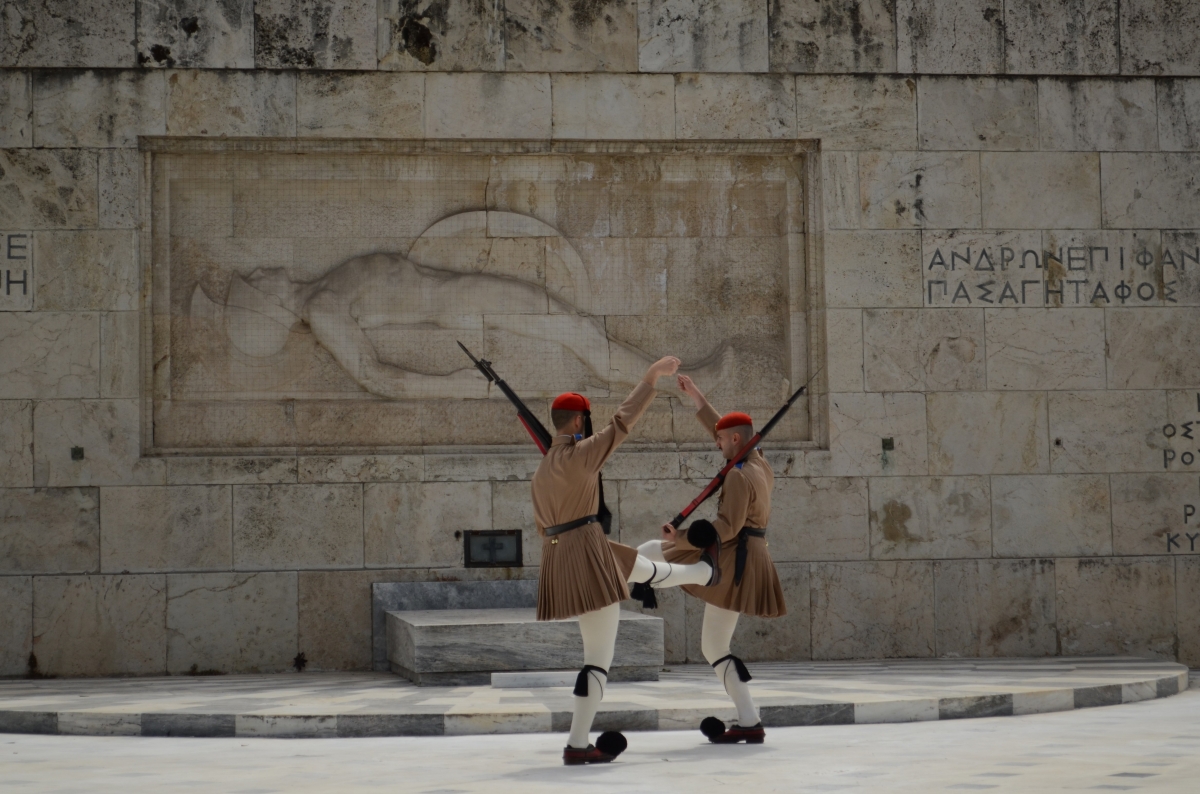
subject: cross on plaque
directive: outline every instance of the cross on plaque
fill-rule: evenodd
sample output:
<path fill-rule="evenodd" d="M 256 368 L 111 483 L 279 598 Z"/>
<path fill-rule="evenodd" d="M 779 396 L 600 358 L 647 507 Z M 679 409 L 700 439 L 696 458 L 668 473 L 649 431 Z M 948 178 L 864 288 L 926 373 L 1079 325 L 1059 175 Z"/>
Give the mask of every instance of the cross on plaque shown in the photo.
<path fill-rule="evenodd" d="M 504 548 L 504 544 L 500 543 L 495 537 L 489 537 L 486 543 L 481 547 L 488 552 L 488 563 L 496 563 L 496 553 Z"/>

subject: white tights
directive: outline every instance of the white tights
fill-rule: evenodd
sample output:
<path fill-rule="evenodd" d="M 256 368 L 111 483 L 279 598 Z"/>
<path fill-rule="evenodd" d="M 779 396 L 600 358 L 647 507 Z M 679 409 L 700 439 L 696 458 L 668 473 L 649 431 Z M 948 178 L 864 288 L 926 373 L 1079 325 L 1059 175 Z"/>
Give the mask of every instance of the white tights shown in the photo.
<path fill-rule="evenodd" d="M 706 604 L 702 629 L 701 646 L 704 657 L 711 665 L 731 653 L 730 644 L 740 613 Z M 714 670 L 737 708 L 739 726 L 750 727 L 759 723 L 760 718 L 746 682 L 740 681 L 734 661 L 730 658 L 715 665 Z"/>
<path fill-rule="evenodd" d="M 660 541 L 649 541 L 638 548 L 639 553 L 632 571 L 627 580 L 631 583 L 648 583 L 656 589 L 684 585 L 707 585 L 712 575 L 712 568 L 707 562 L 691 564 L 675 564 L 666 562 L 662 554 Z M 649 550 L 652 554 L 644 554 L 643 549 Z"/>
<path fill-rule="evenodd" d="M 584 664 L 609 670 L 613 658 L 619 619 L 620 602 L 580 615 L 578 620 L 584 647 Z M 608 676 L 594 669 L 587 672 L 588 682 L 588 695 L 584 697 L 575 696 L 574 709 L 568 745 L 572 747 L 582 749 L 588 747 L 588 735 L 603 696 Z"/>
<path fill-rule="evenodd" d="M 578 620 L 584 647 L 584 664 L 608 671 L 612 663 L 619 621 L 619 602 L 600 609 L 580 615 Z M 706 562 L 687 565 L 666 563 L 661 551 L 661 542 L 657 544 L 654 558 L 639 554 L 629 578 L 628 582 L 649 582 L 656 588 L 691 584 L 706 585 L 711 576 L 711 568 Z M 608 675 L 590 668 L 587 673 L 588 693 L 586 697 L 576 696 L 568 745 L 577 748 L 586 748 L 591 727 L 603 697 Z"/>

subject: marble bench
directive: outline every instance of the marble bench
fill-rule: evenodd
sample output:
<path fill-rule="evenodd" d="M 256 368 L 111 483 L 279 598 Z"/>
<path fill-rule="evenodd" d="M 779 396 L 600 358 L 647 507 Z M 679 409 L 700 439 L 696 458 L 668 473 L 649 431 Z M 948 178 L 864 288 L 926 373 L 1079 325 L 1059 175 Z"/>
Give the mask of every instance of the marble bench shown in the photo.
<path fill-rule="evenodd" d="M 376 583 L 373 589 L 375 667 L 405 676 L 419 685 L 488 685 L 493 672 L 572 670 L 582 666 L 582 644 L 576 620 L 540 621 L 535 620 L 536 582 L 531 580 L 508 581 L 416 583 Z M 616 648 L 610 675 L 611 680 L 656 680 L 664 662 L 664 628 L 661 618 L 622 610 Z"/>
<path fill-rule="evenodd" d="M 490 683 L 492 672 L 574 669 L 582 665 L 583 646 L 576 620 L 536 621 L 533 608 L 397 611 L 387 612 L 388 656 L 391 670 L 421 685 L 462 685 Z M 664 661 L 664 636 L 662 619 L 625 610 L 621 611 L 616 651 L 609 677 L 613 680 L 656 681 Z"/>

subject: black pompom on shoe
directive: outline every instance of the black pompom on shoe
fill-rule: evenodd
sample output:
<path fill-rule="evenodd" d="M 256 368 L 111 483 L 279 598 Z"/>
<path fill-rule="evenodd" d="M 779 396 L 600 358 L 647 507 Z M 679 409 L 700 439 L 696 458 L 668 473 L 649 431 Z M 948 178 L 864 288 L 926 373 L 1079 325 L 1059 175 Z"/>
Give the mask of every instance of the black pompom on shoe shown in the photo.
<path fill-rule="evenodd" d="M 619 732 L 613 731 L 606 731 L 599 736 L 595 743 L 596 749 L 614 758 L 626 750 L 628 744 L 625 736 Z"/>
<path fill-rule="evenodd" d="M 719 542 L 719 536 L 714 526 L 710 521 L 703 519 L 695 520 L 688 528 L 687 533 L 687 540 L 689 544 L 696 548 L 705 549 Z"/>
<path fill-rule="evenodd" d="M 714 740 L 723 735 L 726 731 L 726 727 L 723 721 L 715 717 L 710 716 L 705 718 L 700 725 L 700 730 L 710 741 Z"/>

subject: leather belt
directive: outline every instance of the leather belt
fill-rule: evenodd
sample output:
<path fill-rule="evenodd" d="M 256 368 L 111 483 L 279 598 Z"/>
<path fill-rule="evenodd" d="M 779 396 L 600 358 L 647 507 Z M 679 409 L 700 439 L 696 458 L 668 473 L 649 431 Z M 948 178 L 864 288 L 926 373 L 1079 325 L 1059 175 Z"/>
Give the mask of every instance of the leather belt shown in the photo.
<path fill-rule="evenodd" d="M 753 537 L 762 538 L 766 536 L 766 528 L 759 529 L 744 527 L 738 534 L 736 553 L 734 584 L 739 586 L 742 580 L 747 559 L 748 553 L 748 543 L 749 537 Z"/>
<path fill-rule="evenodd" d="M 572 521 L 557 525 L 545 528 L 544 533 L 548 537 L 560 534 L 586 525 L 590 523 L 599 521 L 599 515 L 588 515 Z"/>

